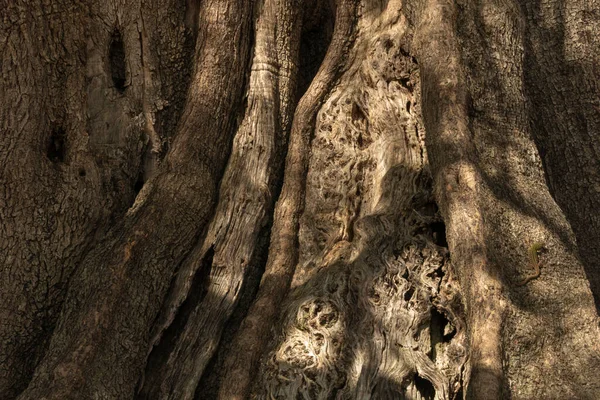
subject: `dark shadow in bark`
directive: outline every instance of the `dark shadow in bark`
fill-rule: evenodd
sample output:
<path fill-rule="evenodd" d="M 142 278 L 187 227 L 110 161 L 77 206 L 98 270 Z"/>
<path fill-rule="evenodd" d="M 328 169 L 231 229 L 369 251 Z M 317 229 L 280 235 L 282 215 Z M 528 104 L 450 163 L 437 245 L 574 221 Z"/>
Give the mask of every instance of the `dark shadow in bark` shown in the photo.
<path fill-rule="evenodd" d="M 430 381 L 426 379 L 421 377 L 417 372 L 414 377 L 414 381 L 416 389 L 419 393 L 423 400 L 434 400 L 436 392 L 435 389 Z"/>
<path fill-rule="evenodd" d="M 260 235 L 259 241 L 256 247 L 254 259 L 249 262 L 249 266 L 246 277 L 241 288 L 238 303 L 231 316 L 225 325 L 221 336 L 219 345 L 211 360 L 207 366 L 198 384 L 195 394 L 195 400 L 211 400 L 217 398 L 219 387 L 223 382 L 220 381 L 223 364 L 228 352 L 237 350 L 231 348 L 231 343 L 239 327 L 246 315 L 258 290 L 263 272 L 267 261 L 272 221 L 270 221 L 264 229 L 264 233 Z"/>
<path fill-rule="evenodd" d="M 113 32 L 109 47 L 109 69 L 114 87 L 119 93 L 124 93 L 126 86 L 126 70 L 127 72 L 126 63 L 126 58 L 122 32 L 116 28 Z"/>
<path fill-rule="evenodd" d="M 437 246 L 448 248 L 448 244 L 446 238 L 446 229 L 445 225 L 443 221 L 438 221 L 440 222 L 435 222 L 430 225 L 431 234 L 434 242 Z"/>
<path fill-rule="evenodd" d="M 600 137 L 587 129 L 598 121 L 589 121 L 590 116 L 598 112 L 590 101 L 598 96 L 589 89 L 593 83 L 584 71 L 598 71 L 597 66 L 585 65 L 581 62 L 567 61 L 565 44 L 566 36 L 565 19 L 566 1 L 544 2 L 537 0 L 528 2 L 522 8 L 526 15 L 527 21 L 525 40 L 525 89 L 527 97 L 532 99 L 531 116 L 532 134 L 541 157 L 552 196 L 563 211 L 575 234 L 579 252 L 595 301 L 596 309 L 600 313 L 600 221 L 598 211 L 600 200 L 600 191 L 594 190 L 593 185 L 598 183 L 598 174 L 586 175 L 585 170 L 600 171 L 600 161 L 596 150 L 600 148 Z M 557 19 L 551 24 L 544 20 L 545 14 Z M 551 13 L 541 9 L 553 6 Z M 587 149 L 596 154 L 595 158 L 589 155 Z M 596 180 L 582 184 L 585 179 Z M 561 104 L 567 104 L 567 112 Z M 588 37 L 582 40 L 595 40 Z"/>
<path fill-rule="evenodd" d="M 145 182 L 144 179 L 144 172 L 143 167 L 141 167 L 136 180 L 134 184 L 134 199 L 141 190 Z"/>
<path fill-rule="evenodd" d="M 310 5 L 306 6 L 305 16 L 300 44 L 300 55 L 299 62 L 296 100 L 298 101 L 306 91 L 316 74 L 323 61 L 332 38 L 334 28 L 335 16 L 335 12 L 332 8 L 332 2 L 327 2 L 315 1 L 313 14 L 308 17 Z"/>
<path fill-rule="evenodd" d="M 430 338 L 432 351 L 430 359 L 435 362 L 437 356 L 436 351 L 436 344 L 441 343 L 448 343 L 456 336 L 456 329 L 446 316 L 433 306 L 431 310 Z"/>
<path fill-rule="evenodd" d="M 46 153 L 49 160 L 54 163 L 61 163 L 65 161 L 66 154 L 67 140 L 67 136 L 65 131 L 63 127 L 58 127 L 52 130 L 47 147 Z"/>

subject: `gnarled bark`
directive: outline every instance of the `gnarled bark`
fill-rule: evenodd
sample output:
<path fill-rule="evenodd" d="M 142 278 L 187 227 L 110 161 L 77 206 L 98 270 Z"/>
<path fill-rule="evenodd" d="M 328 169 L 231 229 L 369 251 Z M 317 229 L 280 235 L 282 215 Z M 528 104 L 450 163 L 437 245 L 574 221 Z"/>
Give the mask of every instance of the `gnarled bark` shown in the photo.
<path fill-rule="evenodd" d="M 313 0 L 127 1 L 82 4 L 65 0 L 54 2 L 5 2 L 0 13 L 0 43 L 3 49 L 0 73 L 0 179 L 0 398 L 100 399 L 387 398 L 442 399 L 600 398 L 600 388 L 595 375 L 600 366 L 598 318 L 591 291 L 595 289 L 597 175 L 597 45 L 589 29 L 600 24 L 600 17 L 586 1 L 342 0 L 335 2 Z M 540 276 L 522 283 L 534 268 L 530 245 L 543 241 Z"/>

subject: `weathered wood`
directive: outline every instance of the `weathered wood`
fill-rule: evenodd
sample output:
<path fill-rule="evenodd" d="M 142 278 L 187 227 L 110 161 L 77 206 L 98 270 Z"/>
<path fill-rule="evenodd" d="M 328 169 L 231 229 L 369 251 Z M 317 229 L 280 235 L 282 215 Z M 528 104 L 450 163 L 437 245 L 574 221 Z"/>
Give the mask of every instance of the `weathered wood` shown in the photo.
<path fill-rule="evenodd" d="M 208 363 L 217 349 L 222 332 L 237 304 L 251 269 L 258 269 L 261 248 L 257 247 L 271 216 L 275 186 L 281 177 L 279 172 L 284 161 L 281 152 L 287 141 L 287 127 L 280 116 L 279 106 L 282 102 L 289 108 L 294 93 L 287 83 L 296 73 L 295 69 L 282 70 L 275 42 L 284 41 L 291 47 L 298 47 L 300 28 L 297 13 L 290 13 L 289 5 L 279 6 L 275 0 L 268 0 L 257 6 L 256 41 L 248 90 L 246 113 L 233 142 L 233 147 L 226 171 L 220 185 L 219 201 L 206 237 L 179 270 L 164 306 L 164 311 L 154 328 L 153 340 L 155 356 L 150 358 L 149 373 L 145 377 L 140 398 L 181 399 L 193 399 L 199 381 Z M 176 338 L 167 338 L 167 345 L 159 346 L 159 340 L 163 333 L 177 318 L 185 320 L 185 324 L 176 334 Z M 278 31 L 287 24 L 294 24 L 295 37 L 281 37 Z M 208 275 L 201 287 L 192 287 L 200 273 Z M 190 296 L 190 291 L 205 292 L 200 300 Z M 292 48 L 281 50 L 281 57 L 291 53 Z M 189 302 L 188 311 L 181 308 L 183 301 Z"/>
<path fill-rule="evenodd" d="M 299 222 L 299 260 L 292 283 L 292 290 L 282 311 L 282 323 L 266 357 L 254 391 L 258 398 L 367 398 L 390 399 L 411 395 L 415 398 L 452 398 L 461 387 L 462 371 L 466 358 L 465 333 L 460 300 L 444 248 L 434 244 L 432 227 L 440 221 L 433 198 L 420 113 L 420 82 L 418 65 L 409 53 L 412 33 L 397 1 L 385 5 L 365 4 L 356 25 L 360 28 L 348 57 L 348 65 L 335 88 L 329 93 L 318 114 L 311 145 L 305 194 L 306 204 Z"/>
<path fill-rule="evenodd" d="M 318 109 L 344 65 L 342 61 L 347 52 L 347 47 L 352 37 L 353 28 L 352 23 L 356 5 L 353 0 L 341 0 L 337 5 L 335 29 L 331 43 L 322 66 L 295 111 L 286 161 L 286 166 L 282 191 L 276 206 L 269 250 L 269 257 L 258 294 L 235 338 L 232 347 L 233 351 L 229 354 L 224 365 L 224 376 L 222 381 L 228 384 L 220 386 L 219 399 L 242 399 L 247 397 L 259 360 L 271 334 L 271 329 L 282 301 L 288 290 L 298 256 L 297 233 L 299 218 L 304 207 L 304 199 L 302 195 L 305 185 L 308 160 L 308 148 Z"/>
<path fill-rule="evenodd" d="M 0 1 L 0 399 L 222 398 L 369 398 L 454 399 L 600 398 L 600 334 L 590 286 L 597 290 L 598 206 L 598 42 L 592 32 L 600 20 L 591 1 L 341 0 L 200 0 L 42 1 Z M 541 275 L 519 286 L 529 262 L 527 248 L 543 240 Z"/>

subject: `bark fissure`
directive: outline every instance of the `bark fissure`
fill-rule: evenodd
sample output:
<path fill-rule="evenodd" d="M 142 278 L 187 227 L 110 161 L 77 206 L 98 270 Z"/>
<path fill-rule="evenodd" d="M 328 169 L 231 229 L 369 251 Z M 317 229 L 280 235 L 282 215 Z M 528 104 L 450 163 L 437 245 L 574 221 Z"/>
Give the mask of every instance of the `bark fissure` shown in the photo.
<path fill-rule="evenodd" d="M 109 47 L 109 53 L 108 57 L 110 74 L 114 87 L 121 95 L 126 89 L 127 76 L 126 57 L 122 34 L 118 28 L 115 28 L 112 35 Z"/>

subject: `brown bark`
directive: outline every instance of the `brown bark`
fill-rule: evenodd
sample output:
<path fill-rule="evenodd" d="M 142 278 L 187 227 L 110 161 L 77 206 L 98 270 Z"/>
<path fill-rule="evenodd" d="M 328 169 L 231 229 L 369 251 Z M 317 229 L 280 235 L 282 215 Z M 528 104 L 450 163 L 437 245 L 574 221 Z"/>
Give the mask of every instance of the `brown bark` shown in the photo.
<path fill-rule="evenodd" d="M 600 310 L 600 251 L 597 244 L 600 239 L 600 219 L 598 211 L 600 207 L 600 137 L 598 133 L 600 128 L 599 71 L 600 44 L 593 33 L 600 29 L 600 22 L 596 3 L 585 1 L 552 2 L 548 1 L 531 1 L 524 5 L 523 12 L 527 22 L 524 44 L 526 50 L 524 63 L 525 89 L 531 105 L 532 133 L 544 165 L 550 191 L 567 218 L 576 236 L 579 254 L 595 297 L 596 308 Z"/>
<path fill-rule="evenodd" d="M 173 45 L 155 36 L 151 37 L 152 51 L 141 57 L 140 39 L 143 17 L 151 14 L 158 19 L 145 23 L 150 31 L 164 29 L 184 12 L 175 4 L 165 4 L 165 9 L 147 1 L 144 9 L 134 0 L 118 11 L 101 2 L 86 5 L 70 1 L 44 2 L 4 1 L 1 6 L 0 39 L 2 50 L 0 90 L 2 170 L 1 174 L 0 217 L 3 230 L 0 236 L 0 380 L 0 398 L 12 398 L 25 387 L 45 350 L 63 302 L 69 280 L 85 255 L 110 225 L 121 218 L 133 201 L 144 166 L 143 154 L 154 145 L 145 128 L 144 117 L 157 117 L 155 130 L 164 132 L 178 119 L 185 94 L 189 40 L 190 35 L 173 32 L 169 38 L 179 43 Z M 144 63 L 154 71 L 151 83 L 145 85 L 140 74 L 134 74 Z M 171 74 L 183 77 L 177 83 Z"/>
<path fill-rule="evenodd" d="M 372 398 L 455 399 L 599 398 L 600 336 L 593 294 L 598 288 L 598 124 L 598 44 L 592 30 L 600 24 L 593 2 L 581 0 L 475 1 L 453 0 L 326 1 L 308 0 L 136 1 L 79 3 L 6 1 L 0 5 L 0 161 L 0 399 L 117 399 Z M 520 284 L 533 267 L 530 253 L 534 242 L 543 242 L 540 276 Z"/>
<path fill-rule="evenodd" d="M 135 203 L 125 216 L 85 258 L 72 280 L 60 322 L 55 331 L 50 346 L 27 389 L 19 398 L 77 399 L 92 395 L 104 398 L 124 398 L 131 397 L 140 372 L 148 341 L 148 330 L 161 304 L 171 276 L 202 232 L 212 210 L 216 190 L 235 118 L 236 104 L 240 101 L 248 53 L 251 6 L 248 1 L 235 3 L 203 2 L 199 14 L 199 39 L 196 45 L 196 65 L 183 115 L 173 144 L 157 175 L 145 184 Z M 155 229 L 156 221 L 161 221 L 161 229 Z"/>

